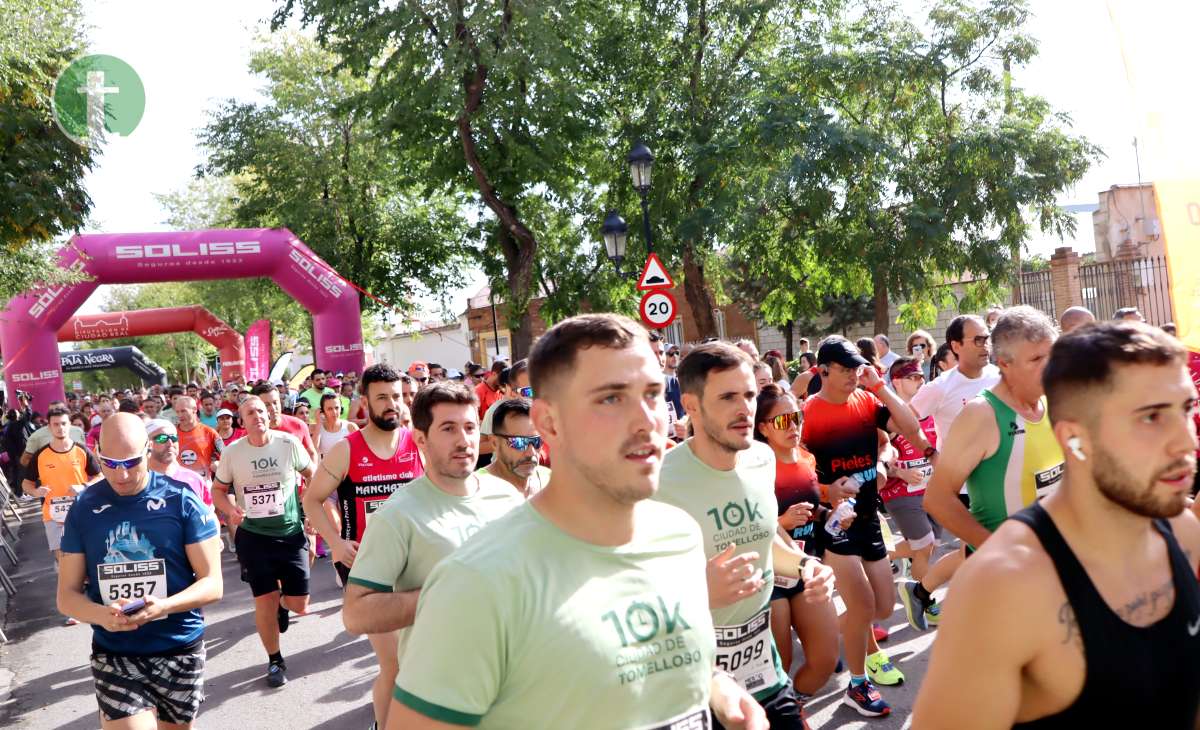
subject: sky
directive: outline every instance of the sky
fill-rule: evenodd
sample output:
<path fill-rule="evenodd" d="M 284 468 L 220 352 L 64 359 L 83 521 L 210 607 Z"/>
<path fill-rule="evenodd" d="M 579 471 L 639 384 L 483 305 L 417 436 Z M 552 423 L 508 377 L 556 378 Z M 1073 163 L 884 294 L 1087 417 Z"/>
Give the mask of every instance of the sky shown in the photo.
<path fill-rule="evenodd" d="M 248 58 L 256 34 L 263 33 L 278 0 L 210 0 L 200 3 L 135 0 L 84 0 L 91 52 L 117 55 L 135 68 L 145 84 L 146 112 L 139 126 L 128 138 L 112 137 L 86 183 L 94 204 L 91 224 L 84 232 L 141 232 L 166 230 L 165 214 L 153 196 L 184 187 L 203 157 L 196 146 L 196 134 L 221 99 L 256 100 L 261 82 L 248 72 Z M 1073 116 L 1076 131 L 1102 147 L 1106 155 L 1078 185 L 1061 195 L 1060 204 L 1095 204 L 1098 192 L 1116 184 L 1135 183 L 1138 177 L 1133 144 L 1145 112 L 1139 110 L 1122 59 L 1122 42 L 1104 0 L 1031 0 L 1036 15 L 1028 30 L 1040 43 L 1040 56 L 1015 72 L 1014 83 L 1049 99 L 1054 107 Z M 1093 250 L 1090 213 L 1079 214 L 1076 240 L 1065 242 L 1081 252 Z M 1031 253 L 1048 255 L 1064 241 L 1039 235 L 1028 244 Z M 80 312 L 100 311 L 108 287 L 100 287 Z M 456 312 L 465 308 L 465 301 L 482 282 L 478 279 L 452 299 Z M 1155 161 L 1142 155 L 1142 180 L 1153 180 Z M 904 3 L 919 10 L 925 3 Z M 1128 0 L 1113 0 L 1120 7 Z"/>

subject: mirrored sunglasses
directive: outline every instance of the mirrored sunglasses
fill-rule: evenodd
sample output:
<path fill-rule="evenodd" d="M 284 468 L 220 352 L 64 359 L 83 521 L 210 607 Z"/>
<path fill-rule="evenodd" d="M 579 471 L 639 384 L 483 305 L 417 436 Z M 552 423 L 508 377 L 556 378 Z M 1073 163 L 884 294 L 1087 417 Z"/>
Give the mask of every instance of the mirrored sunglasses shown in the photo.
<path fill-rule="evenodd" d="M 799 411 L 781 414 L 772 418 L 772 424 L 776 430 L 785 430 L 792 426 L 799 426 L 801 415 Z"/>
<path fill-rule="evenodd" d="M 157 444 L 164 444 L 168 442 L 176 443 L 179 441 L 179 437 L 175 434 L 159 433 L 152 437 L 152 441 Z"/>
<path fill-rule="evenodd" d="M 536 450 L 541 448 L 542 442 L 542 438 L 539 436 L 528 437 L 524 436 L 513 436 L 502 434 L 494 434 L 505 439 L 510 447 L 518 451 L 523 451 L 531 446 Z"/>

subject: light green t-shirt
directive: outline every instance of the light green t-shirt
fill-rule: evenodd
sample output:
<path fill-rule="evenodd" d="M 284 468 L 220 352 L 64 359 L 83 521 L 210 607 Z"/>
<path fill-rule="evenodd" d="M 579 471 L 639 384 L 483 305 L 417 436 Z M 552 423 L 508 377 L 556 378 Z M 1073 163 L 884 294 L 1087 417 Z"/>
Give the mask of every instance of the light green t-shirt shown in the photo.
<path fill-rule="evenodd" d="M 714 635 L 708 609 L 701 535 L 693 520 L 671 506 L 645 500 L 637 506 L 639 523 L 647 533 L 620 547 L 597 546 L 569 536 L 526 503 L 490 525 L 434 569 L 421 593 L 415 625 L 397 674 L 396 700 L 438 721 L 484 728 L 569 728 L 573 730 L 687 727 L 707 727 L 709 690 L 713 667 Z"/>
<path fill-rule="evenodd" d="M 770 629 L 769 603 L 773 587 L 772 544 L 777 529 L 778 509 L 775 493 L 775 455 L 767 445 L 753 441 L 750 448 L 738 452 L 735 469 L 728 471 L 718 470 L 702 462 L 691 449 L 693 441 L 689 439 L 667 453 L 664 457 L 656 499 L 683 509 L 701 526 L 706 558 L 711 558 L 724 550 L 729 543 L 736 542 L 735 555 L 754 550 L 760 556 L 756 566 L 763 571 L 764 586 L 759 592 L 727 607 L 711 610 L 718 635 L 717 666 L 727 670 L 760 700 L 769 696 L 787 684 L 788 678 L 776 651 Z"/>
<path fill-rule="evenodd" d="M 267 432 L 269 440 L 265 446 L 257 447 L 252 445 L 248 437 L 241 438 L 224 449 L 216 471 L 216 479 L 234 486 L 236 504 L 246 512 L 246 518 L 237 529 L 245 529 L 257 534 L 279 537 L 293 535 L 303 529 L 297 488 L 299 472 L 309 468 L 311 461 L 309 455 L 297 439 L 289 434 L 272 430 Z"/>
<path fill-rule="evenodd" d="M 535 472 L 532 478 L 528 493 L 524 497 L 529 498 L 541 491 L 549 484 L 551 475 L 551 470 L 547 467 L 539 465 L 535 468 Z M 487 474 L 494 477 L 488 470 L 491 465 L 478 469 L 476 473 Z M 509 484 L 510 488 L 513 485 Z"/>
<path fill-rule="evenodd" d="M 327 387 L 320 391 L 310 388 L 300 393 L 298 397 L 306 401 L 310 405 L 308 419 L 309 423 L 315 423 L 320 413 L 321 400 L 325 394 L 338 394 L 331 388 Z"/>
<path fill-rule="evenodd" d="M 450 495 L 435 485 L 424 475 L 398 489 L 368 519 L 367 527 L 349 576 L 349 581 L 376 591 L 405 591 L 422 588 L 434 567 L 489 523 L 503 516 L 523 502 L 521 495 L 506 482 L 486 474 L 477 474 L 478 488 L 468 497 Z M 405 642 L 402 630 L 401 645 Z"/>

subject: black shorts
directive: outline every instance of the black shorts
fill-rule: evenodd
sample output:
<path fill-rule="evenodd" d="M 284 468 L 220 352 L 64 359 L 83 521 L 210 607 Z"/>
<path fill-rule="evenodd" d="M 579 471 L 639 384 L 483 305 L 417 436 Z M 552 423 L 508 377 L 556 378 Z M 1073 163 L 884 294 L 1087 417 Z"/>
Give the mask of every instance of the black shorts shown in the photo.
<path fill-rule="evenodd" d="M 257 597 L 278 591 L 287 596 L 307 596 L 309 592 L 309 566 L 307 537 L 303 531 L 283 537 L 265 536 L 240 527 L 235 534 L 235 548 L 241 568 L 241 579 L 250 585 L 253 597 Z"/>
<path fill-rule="evenodd" d="M 858 515 L 847 531 L 839 536 L 828 536 L 826 550 L 834 554 L 859 557 L 866 562 L 873 562 L 886 559 L 888 554 L 883 538 L 878 516 L 874 515 L 866 519 Z"/>
<path fill-rule="evenodd" d="M 771 601 L 780 600 L 788 600 L 793 597 L 802 594 L 804 590 L 804 583 L 801 579 L 796 585 L 790 588 L 785 588 L 778 585 L 773 586 L 772 593 L 770 599 Z"/>
<path fill-rule="evenodd" d="M 91 668 L 95 685 L 95 692 L 101 715 L 108 721 L 124 719 L 148 710 L 156 711 L 159 720 L 167 723 L 184 724 L 194 721 L 203 698 L 203 678 L 205 666 L 205 652 L 202 642 L 196 651 L 169 656 L 142 657 L 95 652 L 91 655 Z"/>
<path fill-rule="evenodd" d="M 347 585 L 350 572 L 350 568 L 339 562 L 335 561 L 333 564 L 336 571 L 340 579 L 343 588 Z"/>
<path fill-rule="evenodd" d="M 769 726 L 773 730 L 802 730 L 804 726 L 802 715 L 802 707 L 797 698 L 789 681 L 786 686 L 770 697 L 759 702 L 766 714 Z M 724 730 L 724 727 L 714 715 L 712 722 L 714 730 Z"/>

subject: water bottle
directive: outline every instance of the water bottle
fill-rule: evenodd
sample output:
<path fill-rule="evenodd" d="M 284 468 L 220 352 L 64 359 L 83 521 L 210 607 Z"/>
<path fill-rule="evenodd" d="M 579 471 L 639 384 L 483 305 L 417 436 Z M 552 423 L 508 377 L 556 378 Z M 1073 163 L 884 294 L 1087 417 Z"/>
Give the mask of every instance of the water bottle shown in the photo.
<path fill-rule="evenodd" d="M 843 536 L 845 532 L 841 525 L 844 519 L 853 513 L 856 502 L 852 497 L 842 502 L 832 513 L 826 523 L 825 528 L 828 533 L 835 538 Z"/>

